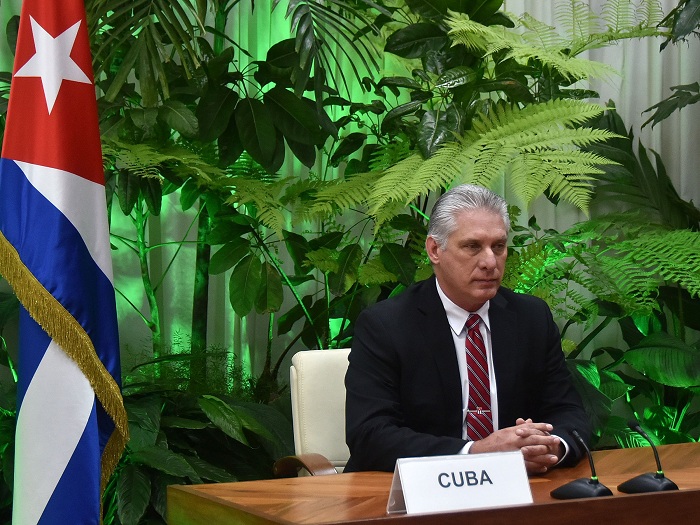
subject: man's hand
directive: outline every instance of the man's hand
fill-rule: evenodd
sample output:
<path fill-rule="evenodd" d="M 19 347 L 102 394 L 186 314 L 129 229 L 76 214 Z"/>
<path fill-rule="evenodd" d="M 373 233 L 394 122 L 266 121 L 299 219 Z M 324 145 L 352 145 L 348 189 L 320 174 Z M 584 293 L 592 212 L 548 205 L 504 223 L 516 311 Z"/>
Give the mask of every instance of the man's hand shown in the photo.
<path fill-rule="evenodd" d="M 527 472 L 531 474 L 543 473 L 558 462 L 564 453 L 564 447 L 559 438 L 550 434 L 553 425 L 546 423 L 535 423 L 530 419 L 518 418 L 515 426 L 497 430 L 484 439 L 474 442 L 469 453 L 495 452 L 500 451 L 521 450 L 524 457 Z"/>

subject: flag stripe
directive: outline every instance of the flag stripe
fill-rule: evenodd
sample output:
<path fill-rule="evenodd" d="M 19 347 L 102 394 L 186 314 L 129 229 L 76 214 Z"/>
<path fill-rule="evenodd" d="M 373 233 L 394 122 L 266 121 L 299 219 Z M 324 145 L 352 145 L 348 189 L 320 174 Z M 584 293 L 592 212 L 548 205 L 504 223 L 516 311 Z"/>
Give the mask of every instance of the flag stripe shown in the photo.
<path fill-rule="evenodd" d="M 23 348 L 46 348 L 42 359 L 24 396 L 17 420 L 16 453 L 25 460 L 21 468 L 15 474 L 15 501 L 13 517 L 15 523 L 38 523 L 61 478 L 70 479 L 64 472 L 80 441 L 87 423 L 94 410 L 94 396 L 88 382 L 74 361 L 67 356 L 25 312 L 22 319 L 21 343 Z M 91 464 L 99 465 L 99 449 L 94 448 Z M 39 478 L 32 475 L 36 472 L 44 472 Z M 31 353 L 26 352 L 20 355 L 20 360 Z M 85 487 L 77 487 L 81 493 Z M 99 494 L 99 485 L 94 490 Z M 82 475 L 81 480 L 89 479 Z M 20 367 L 24 368 L 24 363 L 20 363 Z M 48 448 L 45 443 L 52 443 Z M 77 457 L 85 456 L 84 452 Z"/>
<path fill-rule="evenodd" d="M 28 181 L 56 208 L 67 218 L 76 229 L 81 240 L 86 246 L 92 258 L 108 279 L 112 283 L 112 263 L 109 243 L 103 241 L 108 238 L 109 232 L 106 214 L 93 216 L 82 211 L 87 204 L 89 208 L 99 209 L 105 207 L 105 191 L 104 186 L 62 170 L 17 161 L 16 163 Z"/>

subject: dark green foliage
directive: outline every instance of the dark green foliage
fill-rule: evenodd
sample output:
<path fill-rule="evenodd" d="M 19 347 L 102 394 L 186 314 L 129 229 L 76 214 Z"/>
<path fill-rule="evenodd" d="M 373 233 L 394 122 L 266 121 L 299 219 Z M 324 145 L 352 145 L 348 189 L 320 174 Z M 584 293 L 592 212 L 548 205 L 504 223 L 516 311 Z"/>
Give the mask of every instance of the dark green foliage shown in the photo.
<path fill-rule="evenodd" d="M 226 352 L 210 348 L 204 363 L 216 373 L 210 373 L 208 384 L 191 384 L 188 365 L 191 354 L 177 354 L 139 365 L 125 378 L 124 391 L 131 439 L 104 495 L 105 524 L 137 524 L 146 519 L 162 522 L 165 518 L 165 493 L 167 485 L 271 478 L 274 459 L 292 453 L 293 447 L 290 414 L 283 400 L 267 405 L 254 402 L 255 381 L 230 362 L 235 358 Z"/>

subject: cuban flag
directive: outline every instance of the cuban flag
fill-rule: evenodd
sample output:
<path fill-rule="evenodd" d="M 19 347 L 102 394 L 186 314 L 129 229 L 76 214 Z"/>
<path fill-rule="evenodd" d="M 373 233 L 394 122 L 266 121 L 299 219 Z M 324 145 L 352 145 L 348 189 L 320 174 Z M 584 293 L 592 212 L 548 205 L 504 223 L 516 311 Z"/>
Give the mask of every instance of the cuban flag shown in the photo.
<path fill-rule="evenodd" d="M 120 389 L 119 350 L 99 127 L 85 12 L 83 0 L 23 0 L 0 169 L 0 272 L 13 288 L 23 307 L 20 315 L 18 401 L 13 511 L 13 524 L 100 524 L 101 494 L 124 449 L 129 430 Z"/>

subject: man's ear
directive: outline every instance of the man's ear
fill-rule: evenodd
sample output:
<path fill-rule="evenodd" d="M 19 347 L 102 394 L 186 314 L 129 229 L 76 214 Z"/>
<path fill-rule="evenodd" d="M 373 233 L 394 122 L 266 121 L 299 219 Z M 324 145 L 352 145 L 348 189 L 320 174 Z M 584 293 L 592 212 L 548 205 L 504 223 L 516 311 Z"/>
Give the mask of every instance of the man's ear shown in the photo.
<path fill-rule="evenodd" d="M 426 239 L 426 251 L 431 262 L 431 263 L 435 264 L 439 262 L 439 253 L 440 249 L 438 244 L 432 236 L 428 236 Z"/>

